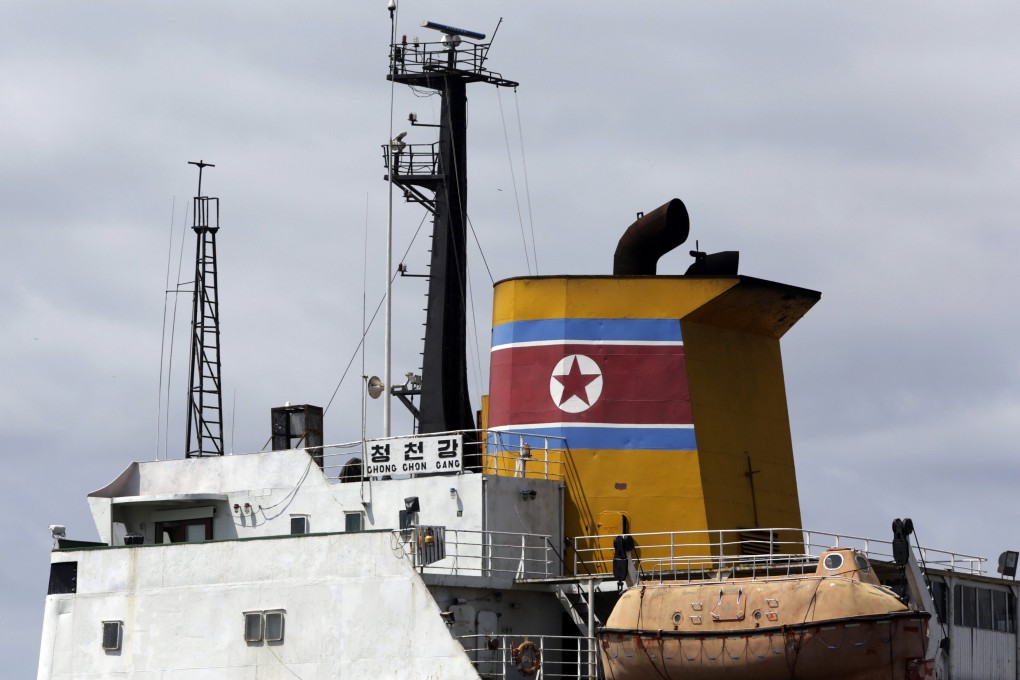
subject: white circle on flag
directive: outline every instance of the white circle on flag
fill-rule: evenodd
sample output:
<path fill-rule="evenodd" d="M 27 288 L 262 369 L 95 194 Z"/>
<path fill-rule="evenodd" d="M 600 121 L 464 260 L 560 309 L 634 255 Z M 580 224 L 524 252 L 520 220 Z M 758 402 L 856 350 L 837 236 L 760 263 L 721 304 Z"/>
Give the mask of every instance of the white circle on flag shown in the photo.
<path fill-rule="evenodd" d="M 556 364 L 552 371 L 549 384 L 550 394 L 555 405 L 563 411 L 570 413 L 579 413 L 588 409 L 596 403 L 602 393 L 603 379 L 601 370 L 596 362 L 588 356 L 580 354 L 573 354 L 565 357 Z"/>

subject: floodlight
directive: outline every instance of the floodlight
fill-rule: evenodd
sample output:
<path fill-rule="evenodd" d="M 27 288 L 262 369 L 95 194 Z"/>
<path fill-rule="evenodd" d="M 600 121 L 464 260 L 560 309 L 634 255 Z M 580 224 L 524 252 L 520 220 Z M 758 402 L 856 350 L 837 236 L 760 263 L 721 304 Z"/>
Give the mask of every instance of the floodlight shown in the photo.
<path fill-rule="evenodd" d="M 1005 577 L 1015 577 L 1017 570 L 1018 558 L 1020 558 L 1020 552 L 1016 551 L 1005 551 L 999 556 L 998 563 L 998 572 Z"/>

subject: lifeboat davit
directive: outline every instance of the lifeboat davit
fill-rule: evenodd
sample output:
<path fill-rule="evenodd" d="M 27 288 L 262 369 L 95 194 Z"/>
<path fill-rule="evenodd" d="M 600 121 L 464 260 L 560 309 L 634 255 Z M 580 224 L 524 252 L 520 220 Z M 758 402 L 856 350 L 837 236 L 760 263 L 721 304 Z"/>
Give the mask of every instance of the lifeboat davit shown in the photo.
<path fill-rule="evenodd" d="M 776 573 L 775 564 L 764 574 L 745 577 L 717 574 L 710 578 L 680 578 L 641 582 L 624 592 L 598 637 L 608 680 L 742 680 L 826 679 L 831 680 L 916 680 L 934 676 L 934 662 L 925 662 L 929 613 L 908 607 L 891 589 L 880 584 L 865 554 L 853 549 L 835 548 L 821 553 L 814 573 Z"/>

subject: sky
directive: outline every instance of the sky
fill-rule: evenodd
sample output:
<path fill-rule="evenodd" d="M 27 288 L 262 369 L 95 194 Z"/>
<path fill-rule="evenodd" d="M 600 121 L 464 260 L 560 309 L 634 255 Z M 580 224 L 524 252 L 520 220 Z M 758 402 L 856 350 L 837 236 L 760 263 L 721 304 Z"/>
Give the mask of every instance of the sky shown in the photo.
<path fill-rule="evenodd" d="M 475 401 L 486 386 L 492 281 L 523 274 L 610 274 L 616 241 L 635 216 L 679 196 L 689 208 L 692 240 L 708 251 L 740 250 L 740 273 L 821 291 L 822 299 L 781 341 L 804 527 L 887 539 L 892 518 L 911 516 L 923 545 L 992 558 L 1020 544 L 1015 488 L 1020 478 L 1020 363 L 1014 340 L 1020 333 L 1020 228 L 1020 7 L 1010 2 L 764 2 L 510 3 L 403 0 L 396 32 L 432 40 L 419 21 L 428 19 L 490 33 L 502 16 L 488 66 L 520 84 L 516 91 L 475 84 L 469 90 L 469 214 L 474 230 L 471 258 L 470 384 Z M 358 340 L 384 293 L 387 195 L 381 147 L 390 136 L 391 89 L 385 78 L 390 25 L 384 0 L 356 3 L 235 1 L 152 3 L 9 0 L 0 7 L 0 260 L 6 284 L 0 287 L 0 441 L 5 466 L 0 533 L 8 556 L 0 565 L 2 652 L 12 677 L 31 677 L 36 668 L 50 549 L 49 524 L 65 524 L 70 538 L 97 538 L 84 496 L 115 478 L 132 461 L 182 457 L 190 298 L 165 293 L 192 278 L 194 235 L 184 228 L 197 177 L 189 161 L 209 161 L 203 192 L 222 201 L 218 245 L 227 448 L 235 453 L 261 450 L 269 436 L 269 410 L 286 402 L 328 405 L 324 438 L 334 443 L 360 438 L 362 375 L 382 374 L 382 317 L 368 331 L 363 370 Z M 424 283 L 407 277 L 394 285 L 394 375 L 418 370 Z M 423 274 L 429 245 L 421 207 L 394 205 L 395 259 Z M 408 142 L 431 142 L 430 129 L 407 127 L 407 113 L 432 123 L 440 102 L 399 86 L 393 93 L 394 131 L 409 130 Z M 659 273 L 683 273 L 690 261 L 687 244 L 660 260 Z M 381 432 L 381 404 L 368 403 L 367 433 Z M 397 404 L 394 431 L 410 427 Z"/>

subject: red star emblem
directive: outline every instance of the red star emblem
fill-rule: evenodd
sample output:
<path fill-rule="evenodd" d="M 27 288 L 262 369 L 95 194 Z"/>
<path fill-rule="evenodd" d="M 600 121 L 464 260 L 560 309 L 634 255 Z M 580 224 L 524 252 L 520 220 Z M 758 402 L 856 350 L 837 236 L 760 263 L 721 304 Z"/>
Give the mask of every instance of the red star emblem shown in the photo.
<path fill-rule="evenodd" d="M 563 375 L 552 375 L 553 379 L 557 380 L 563 387 L 563 391 L 559 401 L 558 406 L 562 405 L 573 396 L 577 397 L 586 405 L 590 406 L 587 396 L 587 386 L 592 382 L 601 376 L 598 374 L 582 374 L 576 357 L 572 359 L 570 367 L 567 373 Z"/>

